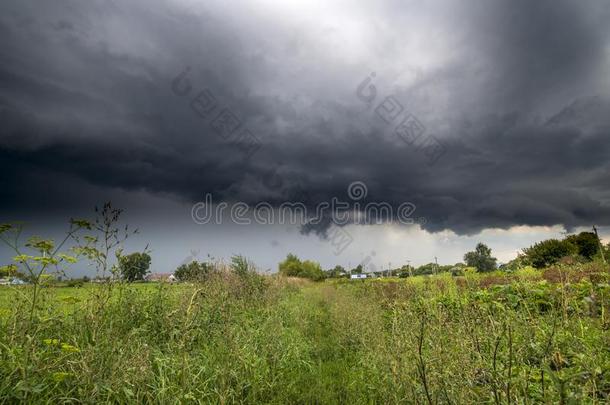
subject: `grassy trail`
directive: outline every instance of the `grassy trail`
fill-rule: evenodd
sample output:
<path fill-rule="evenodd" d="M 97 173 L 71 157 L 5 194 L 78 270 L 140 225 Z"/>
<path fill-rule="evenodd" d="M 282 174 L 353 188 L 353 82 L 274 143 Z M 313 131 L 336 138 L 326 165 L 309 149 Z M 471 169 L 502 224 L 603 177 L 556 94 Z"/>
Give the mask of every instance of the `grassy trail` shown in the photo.
<path fill-rule="evenodd" d="M 302 332 L 307 338 L 312 348 L 312 355 L 313 365 L 308 378 L 312 394 L 310 400 L 314 401 L 321 397 L 332 399 L 336 402 L 343 402 L 346 398 L 346 386 L 348 382 L 341 379 L 352 366 L 345 351 L 340 345 L 332 314 L 332 298 L 327 294 L 323 294 L 324 290 L 317 288 L 302 289 L 302 301 L 308 303 L 304 308 L 304 317 L 307 321 L 306 328 Z"/>
<path fill-rule="evenodd" d="M 20 299 L 12 289 L 0 289 L 0 403 L 239 403 L 302 404 L 441 403 L 606 403 L 610 397 L 610 341 L 608 317 L 610 310 L 610 285 L 597 272 L 593 278 L 564 285 L 537 279 L 517 278 L 506 284 L 488 285 L 488 281 L 498 282 L 497 276 L 464 280 L 445 276 L 399 280 L 312 283 L 285 279 L 268 279 L 265 284 L 222 276 L 197 285 L 118 285 L 101 311 L 96 297 L 102 286 L 45 289 L 44 306 L 30 326 L 25 318 Z"/>

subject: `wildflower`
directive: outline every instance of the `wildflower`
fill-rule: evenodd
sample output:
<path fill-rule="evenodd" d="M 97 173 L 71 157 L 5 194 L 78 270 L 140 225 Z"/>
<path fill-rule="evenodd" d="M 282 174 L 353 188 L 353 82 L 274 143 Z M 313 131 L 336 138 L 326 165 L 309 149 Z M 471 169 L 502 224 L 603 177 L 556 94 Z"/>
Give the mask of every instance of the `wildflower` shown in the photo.
<path fill-rule="evenodd" d="M 80 349 L 72 345 L 66 343 L 62 343 L 61 346 L 61 350 L 65 352 L 69 352 L 73 353 L 76 352 L 80 352 Z"/>
<path fill-rule="evenodd" d="M 44 343 L 49 346 L 52 345 L 56 346 L 59 345 L 59 339 L 44 339 L 43 342 Z"/>
<path fill-rule="evenodd" d="M 52 379 L 56 382 L 61 382 L 73 374 L 66 372 L 56 372 L 52 374 Z"/>
<path fill-rule="evenodd" d="M 75 346 L 66 343 L 62 343 L 59 339 L 44 339 L 43 341 L 46 345 L 53 346 L 59 346 L 62 351 L 71 353 L 80 352 L 80 349 Z"/>

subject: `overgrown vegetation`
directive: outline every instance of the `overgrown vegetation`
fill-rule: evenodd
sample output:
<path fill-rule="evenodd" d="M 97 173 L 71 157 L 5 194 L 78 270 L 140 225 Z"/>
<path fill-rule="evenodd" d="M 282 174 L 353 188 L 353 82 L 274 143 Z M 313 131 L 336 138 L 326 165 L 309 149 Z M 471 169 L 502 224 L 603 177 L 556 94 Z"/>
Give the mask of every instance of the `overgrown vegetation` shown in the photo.
<path fill-rule="evenodd" d="M 592 254 L 590 260 L 564 260 L 542 270 L 529 267 L 483 272 L 458 264 L 443 273 L 435 263 L 432 275 L 413 275 L 410 267 L 398 269 L 409 277 L 351 281 L 344 278 L 321 280 L 326 276 L 317 263 L 290 256 L 280 264 L 280 274 L 263 277 L 246 257 L 235 255 L 227 265 L 221 261 L 195 262 L 181 266 L 175 275 L 182 283 L 130 283 L 121 266 L 134 266 L 140 275 L 150 262 L 144 255 L 122 256 L 122 244 L 130 231 L 117 225 L 121 212 L 107 205 L 94 221 L 73 221 L 63 244 L 34 237 L 20 245 L 21 226 L 1 226 L 1 239 L 16 250 L 15 263 L 2 271 L 30 273 L 31 285 L 0 287 L 0 403 L 288 403 L 497 403 L 607 403 L 610 399 L 610 275 L 608 266 Z M 104 282 L 91 284 L 82 280 L 60 284 L 51 281 L 52 274 L 64 274 L 68 265 L 78 260 L 89 260 Z M 478 248 L 484 263 L 492 252 Z M 331 274 L 344 275 L 346 269 L 335 267 Z"/>
<path fill-rule="evenodd" d="M 26 287 L 6 287 L 0 290 L 0 402 L 111 402 L 382 403 L 411 403 L 606 402 L 610 393 L 609 287 L 607 270 L 591 266 L 579 268 L 558 267 L 546 274 L 537 271 L 455 277 L 447 275 L 352 282 L 339 280 L 316 283 L 281 277 L 240 276 L 228 267 L 209 276 L 203 284 L 119 284 L 102 312 L 98 311 L 96 290 L 104 287 L 91 283 L 82 288 L 47 288 L 45 300 L 29 324 L 25 302 L 18 298 Z"/>
<path fill-rule="evenodd" d="M 595 258 L 598 257 L 605 261 L 604 250 L 595 233 L 589 232 L 582 232 L 575 235 L 570 235 L 562 240 L 552 239 L 541 241 L 524 250 L 524 258 L 528 263 L 537 268 L 544 268 L 554 264 L 566 257 L 570 257 L 584 261 L 591 261 Z"/>

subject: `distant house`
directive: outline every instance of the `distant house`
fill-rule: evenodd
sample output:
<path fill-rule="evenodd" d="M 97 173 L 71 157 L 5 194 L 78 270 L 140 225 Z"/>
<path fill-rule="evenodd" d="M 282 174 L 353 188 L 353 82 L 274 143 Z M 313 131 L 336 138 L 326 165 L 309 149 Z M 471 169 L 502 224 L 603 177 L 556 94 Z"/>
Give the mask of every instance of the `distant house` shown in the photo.
<path fill-rule="evenodd" d="M 171 273 L 153 273 L 146 275 L 144 279 L 147 281 L 152 282 L 175 282 L 176 280 L 175 276 Z"/>
<path fill-rule="evenodd" d="M 365 279 L 367 278 L 367 274 L 352 274 L 350 277 L 350 279 Z"/>
<path fill-rule="evenodd" d="M 0 278 L 0 285 L 23 285 L 27 284 L 26 282 L 18 278 L 8 279 L 10 278 Z"/>

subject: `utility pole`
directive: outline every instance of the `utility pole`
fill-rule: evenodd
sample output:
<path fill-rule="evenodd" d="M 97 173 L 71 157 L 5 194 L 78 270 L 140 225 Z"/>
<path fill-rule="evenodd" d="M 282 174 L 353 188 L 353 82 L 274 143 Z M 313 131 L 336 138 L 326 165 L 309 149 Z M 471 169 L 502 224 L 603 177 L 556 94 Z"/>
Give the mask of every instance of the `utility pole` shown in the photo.
<path fill-rule="evenodd" d="M 388 277 L 391 277 L 392 273 L 391 275 L 391 262 L 389 262 L 388 265 Z"/>
<path fill-rule="evenodd" d="M 605 264 L 607 263 L 604 255 L 603 246 L 599 237 L 597 229 L 594 224 L 593 226 L 593 230 L 596 236 L 598 243 L 603 263 Z"/>
<path fill-rule="evenodd" d="M 436 255 L 435 258 L 435 274 L 438 274 L 438 263 Z"/>
<path fill-rule="evenodd" d="M 409 272 L 409 276 L 411 277 L 413 276 L 412 271 L 411 265 L 410 264 L 411 260 L 407 260 L 407 267 Z"/>

